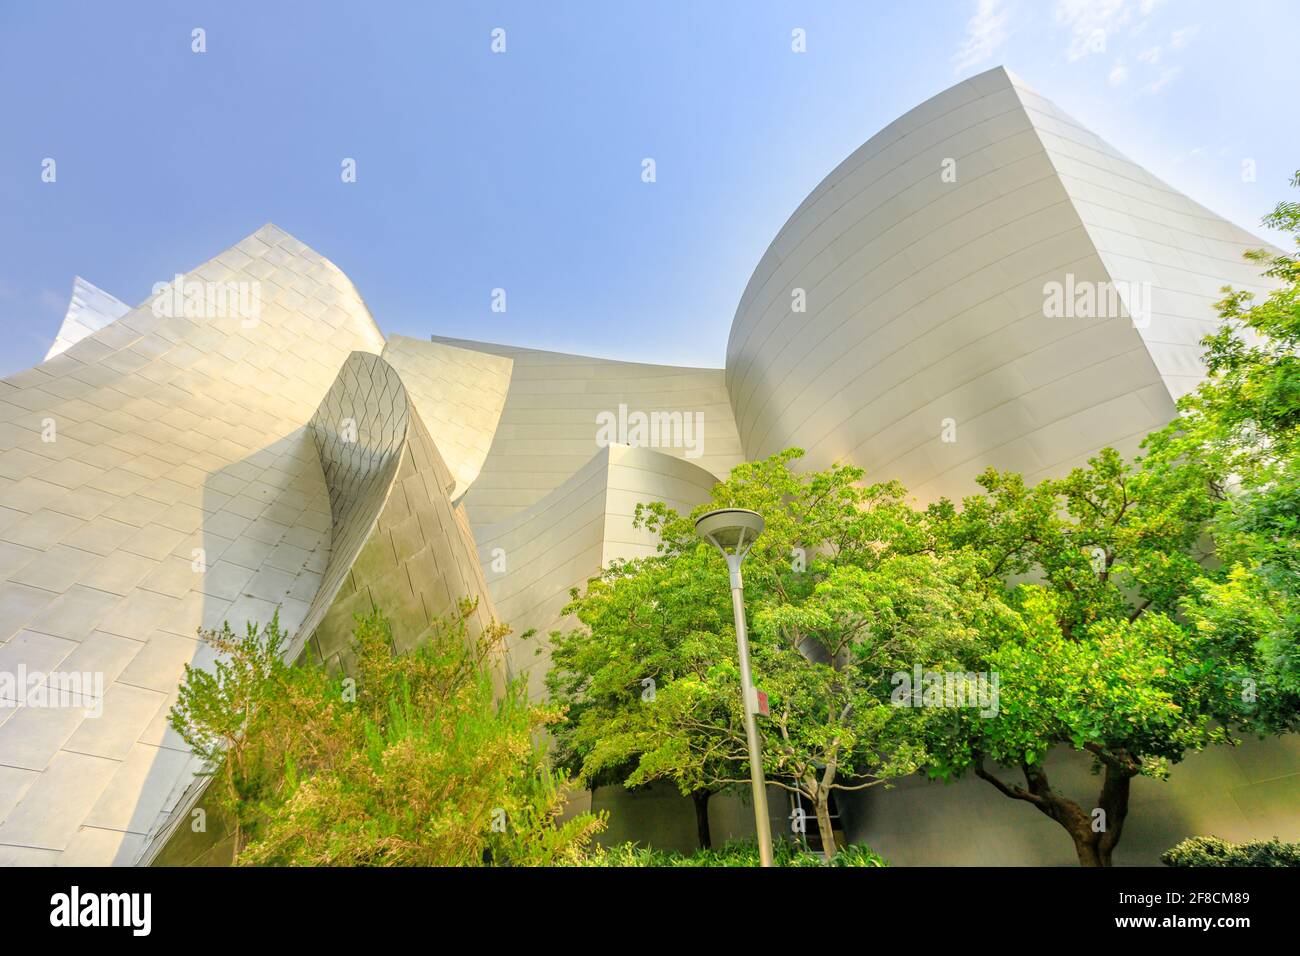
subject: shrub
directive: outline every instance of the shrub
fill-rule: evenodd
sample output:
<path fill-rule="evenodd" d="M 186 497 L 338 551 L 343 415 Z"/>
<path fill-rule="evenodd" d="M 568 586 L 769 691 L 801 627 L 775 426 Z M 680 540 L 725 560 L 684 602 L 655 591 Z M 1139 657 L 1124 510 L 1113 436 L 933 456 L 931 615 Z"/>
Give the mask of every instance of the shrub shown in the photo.
<path fill-rule="evenodd" d="M 1235 844 L 1211 837 L 1194 837 L 1183 841 L 1161 855 L 1162 863 L 1173 867 L 1300 867 L 1300 844 L 1282 842 L 1276 839 Z"/>
<path fill-rule="evenodd" d="M 414 652 L 395 656 L 390 625 L 379 610 L 358 618 L 354 634 L 355 663 L 351 677 L 331 675 L 320 665 L 291 666 L 283 661 L 284 634 L 276 618 L 260 632 L 251 624 L 241 639 L 228 628 L 203 635 L 220 654 L 212 673 L 190 668 L 170 717 L 173 727 L 206 762 L 214 781 L 208 792 L 233 821 L 237 865 L 548 865 L 577 862 L 604 822 L 588 813 L 560 823 L 564 779 L 551 775 L 544 750 L 536 741 L 556 718 L 554 711 L 530 705 L 520 682 L 495 695 L 488 663 L 508 630 L 498 624 L 476 639 L 469 636 L 466 625 L 474 604 L 466 602 L 452 619 L 435 622 Z"/>
<path fill-rule="evenodd" d="M 584 866 L 619 867 L 757 867 L 760 863 L 757 845 L 749 842 L 731 842 L 718 849 L 704 849 L 685 854 L 640 847 L 627 843 L 592 851 L 580 863 Z M 828 864 L 820 854 L 804 851 L 787 841 L 778 841 L 774 846 L 774 865 L 785 867 L 882 867 L 889 864 L 881 857 L 864 845 L 851 845 L 841 849 Z"/>

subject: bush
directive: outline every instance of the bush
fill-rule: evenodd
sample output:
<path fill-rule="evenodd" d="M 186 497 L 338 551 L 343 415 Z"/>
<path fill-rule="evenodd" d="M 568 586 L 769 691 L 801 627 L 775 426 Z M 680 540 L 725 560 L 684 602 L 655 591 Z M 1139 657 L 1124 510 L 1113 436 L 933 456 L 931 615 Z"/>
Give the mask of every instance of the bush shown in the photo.
<path fill-rule="evenodd" d="M 561 823 L 565 780 L 551 775 L 544 749 L 536 742 L 558 714 L 529 704 L 520 682 L 495 695 L 488 662 L 509 630 L 497 624 L 475 639 L 465 627 L 475 605 L 466 601 L 454 618 L 434 622 L 415 651 L 395 656 L 389 622 L 379 610 L 358 619 L 354 633 L 355 663 L 351 677 L 334 676 L 318 665 L 291 666 L 283 661 L 284 634 L 276 618 L 262 632 L 250 625 L 241 639 L 227 627 L 203 636 L 220 654 L 213 672 L 189 668 L 171 717 L 172 726 L 207 764 L 214 780 L 207 794 L 233 823 L 236 865 L 552 865 L 578 862 L 603 821 L 587 813 Z"/>
<path fill-rule="evenodd" d="M 702 849 L 688 855 L 640 847 L 627 843 L 591 851 L 579 865 L 603 867 L 758 867 L 760 863 L 757 845 L 749 842 L 731 842 L 718 849 Z M 774 846 L 774 865 L 786 867 L 883 867 L 889 864 L 881 857 L 864 845 L 850 845 L 840 850 L 828 865 L 819 853 L 806 852 L 787 841 L 778 841 Z"/>
<path fill-rule="evenodd" d="M 1300 867 L 1300 844 L 1282 842 L 1276 839 L 1235 844 L 1211 836 L 1186 839 L 1161 855 L 1161 860 L 1165 865 L 1174 867 Z"/>

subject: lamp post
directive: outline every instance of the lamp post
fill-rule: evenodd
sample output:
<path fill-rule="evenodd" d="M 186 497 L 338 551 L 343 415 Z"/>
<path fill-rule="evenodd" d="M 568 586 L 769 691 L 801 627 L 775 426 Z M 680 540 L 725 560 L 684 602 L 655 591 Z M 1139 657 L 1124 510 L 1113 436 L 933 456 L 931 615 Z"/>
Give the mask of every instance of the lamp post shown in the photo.
<path fill-rule="evenodd" d="M 754 688 L 751 674 L 743 596 L 741 565 L 750 548 L 765 526 L 763 518 L 757 512 L 741 509 L 721 509 L 704 514 L 695 522 L 697 535 L 715 546 L 725 557 L 729 570 L 742 688 L 742 706 L 745 722 L 756 825 L 761 867 L 772 867 L 771 826 L 768 811 L 760 741 L 757 726 L 758 696 Z"/>

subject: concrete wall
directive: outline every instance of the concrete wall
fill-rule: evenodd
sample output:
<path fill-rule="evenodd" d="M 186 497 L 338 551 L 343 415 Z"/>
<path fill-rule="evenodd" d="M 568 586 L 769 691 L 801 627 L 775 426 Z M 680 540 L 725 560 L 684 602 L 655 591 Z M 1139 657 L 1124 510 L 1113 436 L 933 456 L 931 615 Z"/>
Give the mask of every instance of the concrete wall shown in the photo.
<path fill-rule="evenodd" d="M 916 777 L 904 778 L 887 790 L 883 785 L 837 796 L 846 841 L 866 844 L 896 866 L 1077 866 L 1073 845 L 1065 830 L 1027 803 L 1004 797 L 988 782 L 972 777 L 948 785 Z M 1115 866 L 1158 866 L 1160 854 L 1187 837 L 1212 834 L 1234 843 L 1271 838 L 1300 842 L 1300 734 L 1277 738 L 1245 740 L 1239 747 L 1217 747 L 1188 757 L 1165 782 L 1140 777 L 1133 782 L 1130 811 L 1114 861 Z M 573 809 L 608 810 L 611 823 L 598 842 L 607 845 L 629 842 L 688 853 L 697 846 L 693 803 L 666 783 L 635 791 L 615 786 L 598 788 L 593 801 L 585 792 L 574 796 Z M 1052 784 L 1088 808 L 1095 802 L 1101 780 L 1089 773 L 1089 761 L 1074 753 L 1059 750 L 1049 756 L 1046 767 Z M 729 839 L 753 840 L 752 809 L 735 794 L 722 794 L 710 800 L 710 819 L 715 847 Z M 775 835 L 788 834 L 787 794 L 769 787 L 769 807 Z M 1019 783 L 1018 775 L 1004 770 L 1002 779 Z"/>
<path fill-rule="evenodd" d="M 584 791 L 574 795 L 567 813 L 580 812 L 585 809 L 609 814 L 608 827 L 595 841 L 600 845 L 611 846 L 630 842 L 662 850 L 690 853 L 698 849 L 697 826 L 693 799 L 684 796 L 670 783 L 660 781 L 634 791 L 615 785 L 598 787 L 594 795 Z M 711 798 L 709 802 L 710 832 L 713 846 L 717 848 L 732 840 L 754 840 L 754 814 L 747 792 L 732 788 Z M 768 787 L 769 816 L 774 834 L 780 835 L 789 829 L 785 817 L 789 800 L 786 792 L 776 787 Z"/>
<path fill-rule="evenodd" d="M 1138 777 L 1133 783 L 1130 814 L 1114 858 L 1115 865 L 1158 866 L 1160 854 L 1188 836 L 1214 835 L 1233 842 L 1273 838 L 1300 842 L 1300 735 L 1245 741 L 1238 747 L 1217 747 L 1191 755 L 1164 781 Z M 897 865 L 1078 865 L 1071 841 L 1063 829 L 1029 804 L 1005 797 L 986 781 L 973 778 L 946 785 L 911 777 L 890 791 L 873 787 L 857 800 L 847 836 L 870 845 Z M 1050 781 L 1086 808 L 1094 805 L 1101 780 L 1089 773 L 1090 762 L 1074 752 L 1057 750 L 1046 761 Z M 1005 770 L 1002 779 L 1022 783 L 1019 775 Z"/>

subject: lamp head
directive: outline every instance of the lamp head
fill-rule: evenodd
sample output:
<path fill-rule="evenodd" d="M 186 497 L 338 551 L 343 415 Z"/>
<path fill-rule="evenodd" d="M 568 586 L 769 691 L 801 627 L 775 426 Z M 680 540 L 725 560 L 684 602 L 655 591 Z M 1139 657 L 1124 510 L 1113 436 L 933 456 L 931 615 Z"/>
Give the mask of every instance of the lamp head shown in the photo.
<path fill-rule="evenodd" d="M 761 515 L 751 510 L 728 508 L 708 512 L 696 521 L 696 532 L 698 536 L 714 545 L 727 558 L 742 559 L 764 529 L 765 523 Z"/>

